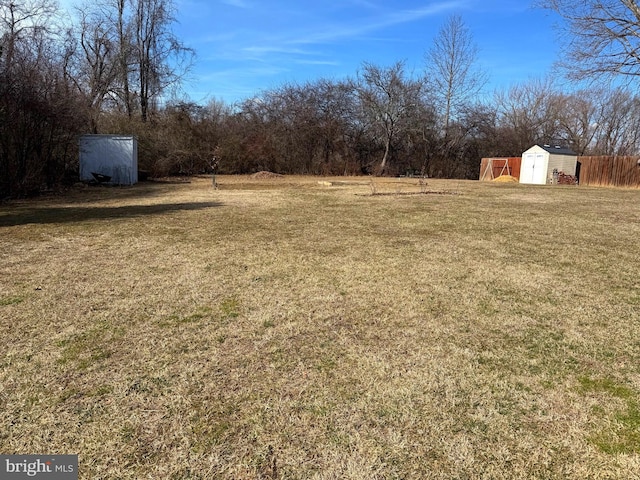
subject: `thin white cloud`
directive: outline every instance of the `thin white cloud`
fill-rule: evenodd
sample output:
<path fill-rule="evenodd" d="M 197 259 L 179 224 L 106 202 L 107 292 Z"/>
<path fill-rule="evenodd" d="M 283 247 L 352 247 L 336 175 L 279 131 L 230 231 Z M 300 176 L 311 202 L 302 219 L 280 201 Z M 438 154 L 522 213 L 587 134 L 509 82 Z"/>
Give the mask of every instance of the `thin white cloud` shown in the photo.
<path fill-rule="evenodd" d="M 247 9 L 251 7 L 250 3 L 244 0 L 221 0 L 221 3 L 235 7 L 245 9 Z"/>
<path fill-rule="evenodd" d="M 467 0 L 452 0 L 450 1 L 438 2 L 430 4 L 421 8 L 405 10 L 379 15 L 359 24 L 341 25 L 336 25 L 325 28 L 321 31 L 311 32 L 292 41 L 292 43 L 297 43 L 301 44 L 310 43 L 323 43 L 336 41 L 355 37 L 376 31 L 381 29 L 420 20 L 424 18 L 442 13 L 446 11 L 459 9 L 469 4 Z"/>
<path fill-rule="evenodd" d="M 347 3 L 361 7 L 371 9 L 378 9 L 379 7 L 375 2 L 368 0 L 351 0 Z"/>
<path fill-rule="evenodd" d="M 273 59 L 274 55 L 295 57 L 302 56 L 309 57 L 316 56 L 321 57 L 316 60 L 319 65 L 324 64 L 331 65 L 322 58 L 323 52 L 318 50 L 310 50 L 300 46 L 326 44 L 364 36 L 386 28 L 417 21 L 427 17 L 458 9 L 468 5 L 468 0 L 449 0 L 431 3 L 418 9 L 412 9 L 380 12 L 375 15 L 359 20 L 353 20 L 348 24 L 331 24 L 325 21 L 305 26 L 303 34 L 301 30 L 284 35 L 268 35 L 262 38 L 257 38 L 247 31 L 244 33 L 226 34 L 225 48 L 215 56 L 238 60 L 267 61 Z M 219 36 L 212 36 L 209 40 L 222 40 Z M 243 36 L 248 44 L 241 46 Z M 245 0 L 224 0 L 231 2 L 241 2 Z M 230 37 L 234 37 L 232 42 Z M 255 44 L 260 41 L 260 45 Z M 372 3 L 365 0 L 368 4 Z"/>
<path fill-rule="evenodd" d="M 267 77 L 279 75 L 288 72 L 290 69 L 274 66 L 253 66 L 255 67 L 243 68 L 233 68 L 225 70 L 216 71 L 204 74 L 196 74 L 198 80 L 207 82 L 214 81 L 236 81 L 240 79 L 260 77 Z"/>
<path fill-rule="evenodd" d="M 270 46 L 250 46 L 242 49 L 245 53 L 261 55 L 270 54 L 282 54 L 305 55 L 305 56 L 312 55 L 316 55 L 318 52 L 303 49 L 299 48 L 294 48 L 277 45 Z"/>
<path fill-rule="evenodd" d="M 328 60 L 298 60 L 294 63 L 301 65 L 320 66 L 339 66 L 340 62 Z"/>

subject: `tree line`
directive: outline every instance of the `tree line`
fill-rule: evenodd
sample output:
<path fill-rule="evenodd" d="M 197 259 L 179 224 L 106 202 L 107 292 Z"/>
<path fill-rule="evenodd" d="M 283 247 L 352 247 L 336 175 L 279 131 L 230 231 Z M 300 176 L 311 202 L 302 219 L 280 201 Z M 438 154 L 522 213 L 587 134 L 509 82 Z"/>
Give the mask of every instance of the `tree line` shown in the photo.
<path fill-rule="evenodd" d="M 0 197 L 28 195 L 77 180 L 78 136 L 85 133 L 135 134 L 139 141 L 139 166 L 153 176 L 207 173 L 216 162 L 220 173 L 250 173 L 261 170 L 290 174 L 346 175 L 420 175 L 434 177 L 477 179 L 481 157 L 518 156 L 535 143 L 554 143 L 569 147 L 582 155 L 632 155 L 640 153 L 640 99 L 630 87 L 592 86 L 567 92 L 548 79 L 534 79 L 491 94 L 483 93 L 487 75 L 478 68 L 476 46 L 461 16 L 449 17 L 424 55 L 424 72 L 409 74 L 403 61 L 383 66 L 364 62 L 350 78 L 281 85 L 232 105 L 217 100 L 201 105 L 175 94 L 194 57 L 193 52 L 171 33 L 176 11 L 172 0 L 98 0 L 77 8 L 74 21 L 64 21 L 52 0 L 0 0 Z M 565 15 L 559 0 L 545 6 Z"/>

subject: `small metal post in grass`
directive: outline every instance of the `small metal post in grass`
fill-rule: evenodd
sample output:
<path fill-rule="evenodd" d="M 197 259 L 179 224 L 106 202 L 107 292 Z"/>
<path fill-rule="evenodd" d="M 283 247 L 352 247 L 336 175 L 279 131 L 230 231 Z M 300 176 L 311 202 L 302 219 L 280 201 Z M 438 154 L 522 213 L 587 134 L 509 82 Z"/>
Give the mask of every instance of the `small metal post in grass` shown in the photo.
<path fill-rule="evenodd" d="M 212 172 L 212 185 L 215 190 L 219 189 L 217 183 L 216 178 L 217 170 L 219 163 L 219 159 L 218 157 L 214 155 L 210 163 L 211 168 Z"/>

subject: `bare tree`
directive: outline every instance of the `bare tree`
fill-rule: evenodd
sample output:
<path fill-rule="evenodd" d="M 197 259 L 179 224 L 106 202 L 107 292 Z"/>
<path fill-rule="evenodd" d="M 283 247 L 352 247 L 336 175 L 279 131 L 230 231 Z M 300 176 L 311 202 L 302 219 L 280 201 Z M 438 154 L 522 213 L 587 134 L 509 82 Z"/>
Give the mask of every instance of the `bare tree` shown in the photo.
<path fill-rule="evenodd" d="M 132 0 L 135 2 L 134 17 L 135 33 L 134 42 L 139 91 L 140 112 L 142 121 L 146 121 L 153 101 L 169 87 L 178 83 L 191 65 L 193 51 L 181 43 L 170 29 L 175 20 L 174 14 L 175 6 L 172 0 Z"/>
<path fill-rule="evenodd" d="M 552 141 L 560 136 L 560 111 L 562 107 L 560 95 L 551 81 L 547 80 L 534 80 L 522 85 L 517 85 L 511 88 L 506 92 L 497 92 L 494 101 L 497 109 L 502 139 L 504 143 L 509 145 L 511 155 L 519 154 L 536 143 Z"/>
<path fill-rule="evenodd" d="M 118 51 L 118 71 L 119 77 L 118 87 L 116 91 L 120 99 L 124 106 L 127 116 L 131 118 L 133 109 L 130 85 L 130 78 L 133 53 L 133 40 L 132 27 L 127 19 L 127 0 L 112 0 L 112 6 L 115 6 L 115 17 L 111 17 L 112 23 L 116 24 Z"/>
<path fill-rule="evenodd" d="M 0 0 L 0 48 L 2 61 L 5 71 L 10 70 L 15 64 L 15 57 L 16 44 L 22 40 L 28 40 L 35 31 L 45 32 L 50 31 L 49 25 L 57 9 L 55 2 L 48 0 Z"/>
<path fill-rule="evenodd" d="M 640 153 L 640 99 L 626 89 L 619 88 L 610 91 L 603 95 L 600 105 L 598 131 L 594 148 L 594 153 L 604 155 L 636 155 Z"/>
<path fill-rule="evenodd" d="M 636 0 L 538 0 L 538 6 L 554 11 L 566 20 L 570 32 L 566 46 L 566 55 L 562 65 L 567 71 L 569 78 L 580 80 L 589 78 L 623 76 L 634 78 L 640 76 L 640 2 Z"/>
<path fill-rule="evenodd" d="M 433 46 L 425 56 L 427 81 L 431 93 L 434 97 L 441 113 L 444 132 L 448 132 L 450 124 L 462 108 L 474 102 L 475 98 L 486 84 L 488 75 L 476 66 L 478 50 L 473 41 L 471 33 L 459 15 L 453 15 L 445 23 L 434 40 Z"/>
<path fill-rule="evenodd" d="M 405 77 L 403 62 L 398 62 L 387 68 L 382 68 L 369 63 L 365 63 L 359 75 L 357 89 L 361 104 L 367 119 L 375 129 L 379 131 L 384 143 L 384 152 L 383 157 L 377 169 L 377 174 L 382 175 L 386 172 L 391 151 L 396 138 L 411 125 L 410 118 L 421 102 L 422 83 Z"/>
<path fill-rule="evenodd" d="M 115 93 L 117 82 L 122 78 L 120 69 L 118 37 L 116 27 L 111 21 L 104 5 L 95 8 L 91 5 L 85 5 L 77 9 L 79 19 L 78 46 L 79 53 L 76 57 L 76 67 L 73 77 L 73 82 L 85 98 L 90 114 L 90 130 L 94 133 L 98 133 L 98 119 L 102 110 L 105 100 Z"/>
<path fill-rule="evenodd" d="M 580 155 L 636 155 L 640 150 L 640 99 L 632 94 L 628 89 L 618 88 L 612 90 L 601 88 L 592 88 L 588 90 L 581 90 L 571 94 L 558 94 L 556 98 L 558 103 L 559 136 L 575 151 Z"/>
<path fill-rule="evenodd" d="M 603 99 L 603 92 L 595 89 L 578 91 L 572 94 L 559 96 L 558 98 L 561 103 L 559 118 L 559 123 L 561 131 L 561 135 L 567 144 L 579 155 L 584 155 L 589 153 L 593 149 L 595 140 L 600 130 L 602 123 L 603 104 L 601 103 Z"/>

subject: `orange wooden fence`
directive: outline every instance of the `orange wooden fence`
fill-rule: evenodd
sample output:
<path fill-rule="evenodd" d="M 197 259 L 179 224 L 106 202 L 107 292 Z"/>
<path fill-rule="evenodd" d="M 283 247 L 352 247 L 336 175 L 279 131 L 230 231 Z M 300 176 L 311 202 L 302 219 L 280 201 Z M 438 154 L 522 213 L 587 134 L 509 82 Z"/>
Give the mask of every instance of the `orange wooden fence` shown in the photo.
<path fill-rule="evenodd" d="M 519 179 L 521 163 L 521 157 L 512 157 L 506 158 L 482 158 L 481 162 L 479 179 L 482 181 L 490 181 L 502 175 L 510 175 Z"/>
<path fill-rule="evenodd" d="M 580 185 L 605 186 L 636 187 L 640 187 L 640 157 L 622 156 L 583 156 L 578 158 L 578 169 L 577 173 Z"/>

